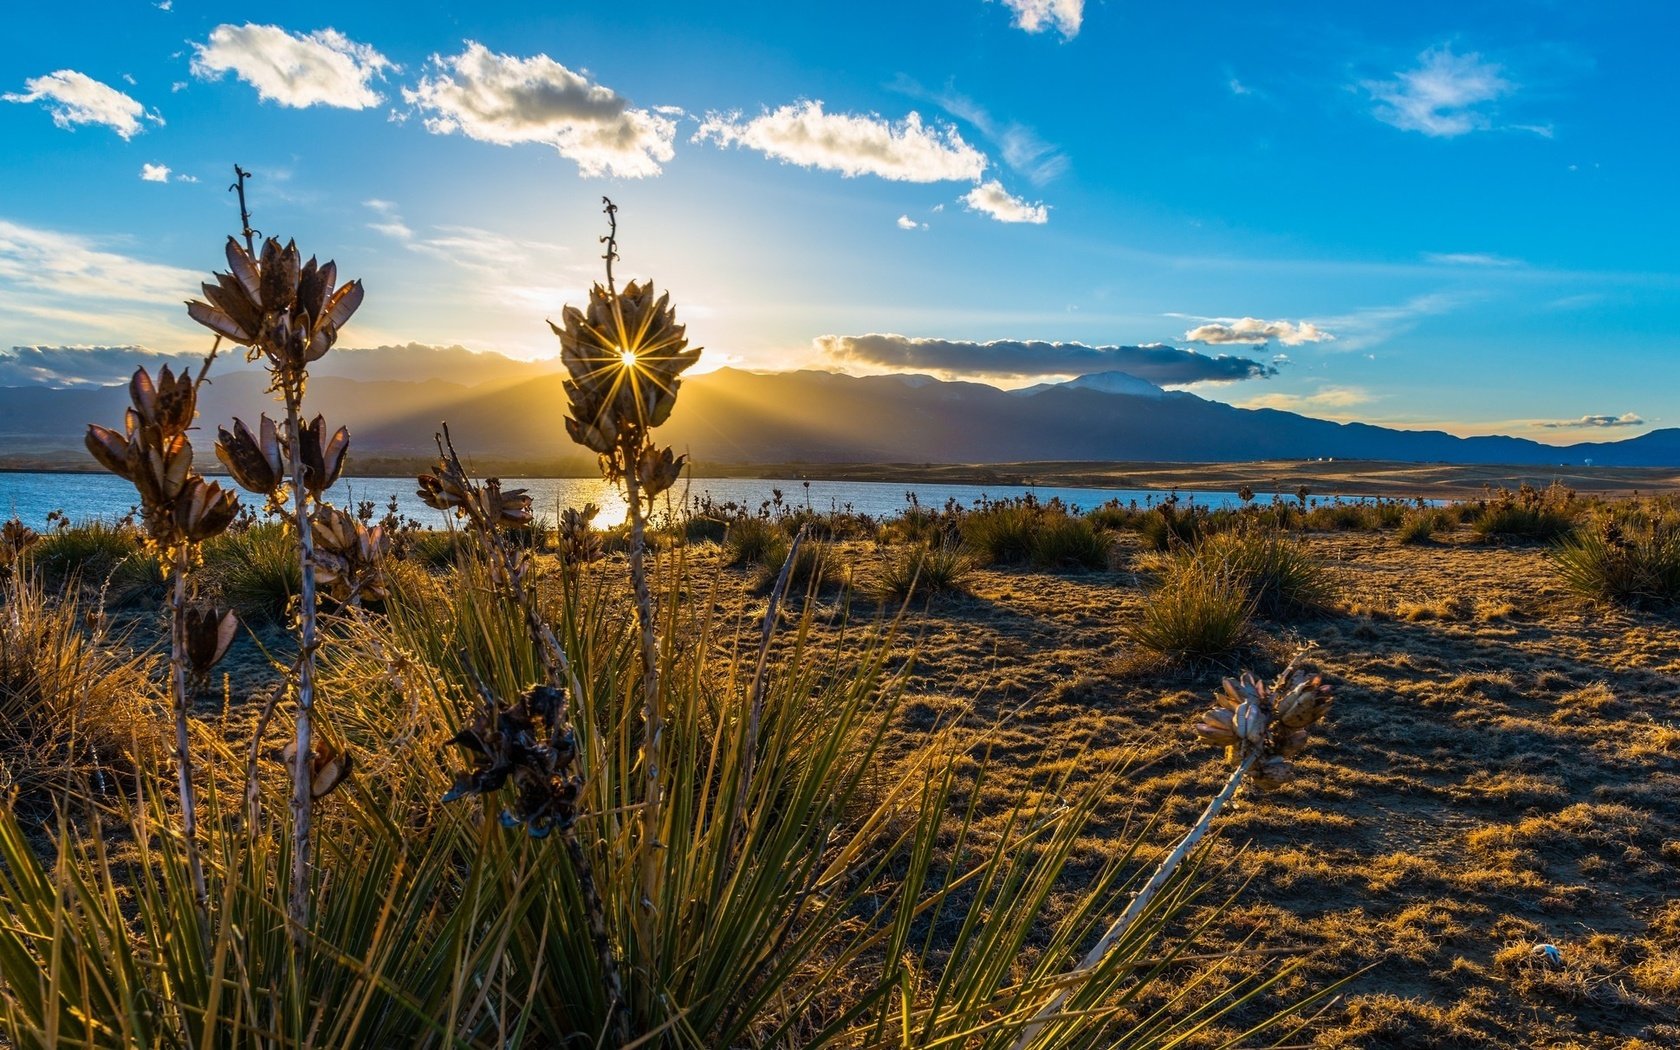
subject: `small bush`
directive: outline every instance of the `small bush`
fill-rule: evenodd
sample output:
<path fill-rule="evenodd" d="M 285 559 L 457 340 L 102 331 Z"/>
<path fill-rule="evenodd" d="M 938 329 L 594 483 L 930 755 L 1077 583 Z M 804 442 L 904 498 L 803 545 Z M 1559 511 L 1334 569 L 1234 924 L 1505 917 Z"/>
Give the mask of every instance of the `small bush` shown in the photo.
<path fill-rule="evenodd" d="M 1214 567 L 1192 562 L 1180 571 L 1171 572 L 1150 595 L 1141 615 L 1125 632 L 1133 646 L 1145 652 L 1173 662 L 1211 661 L 1232 652 L 1247 638 L 1253 604 L 1241 582 Z"/>
<path fill-rule="evenodd" d="M 1088 519 L 1076 517 L 1057 517 L 1047 521 L 1034 537 L 1030 556 L 1032 564 L 1041 568 L 1099 570 L 1107 568 L 1112 539 L 1108 534 L 1098 531 Z"/>
<path fill-rule="evenodd" d="M 1022 564 L 1028 561 L 1032 553 L 1039 524 L 1039 510 L 1035 507 L 1018 504 L 1001 504 L 972 512 L 961 524 L 962 541 L 973 551 L 976 558 L 986 564 Z"/>
<path fill-rule="evenodd" d="M 1254 528 L 1242 528 L 1209 536 L 1196 548 L 1180 551 L 1168 575 L 1209 574 L 1228 579 L 1241 589 L 1254 612 L 1266 618 L 1319 611 L 1330 604 L 1334 590 L 1323 563 L 1300 542 L 1286 535 Z"/>
<path fill-rule="evenodd" d="M 1434 510 L 1414 510 L 1406 515 L 1399 525 L 1396 534 L 1397 542 L 1404 544 L 1420 544 L 1430 542 L 1436 529 L 1442 525 L 1442 513 Z"/>
<path fill-rule="evenodd" d="M 106 767 L 139 747 L 144 754 L 161 751 L 156 710 L 160 703 L 151 684 L 153 658 L 117 648 L 84 631 L 85 611 L 75 600 L 48 598 L 39 580 L 22 573 L 0 582 L 0 686 L 0 790 L 32 789 L 82 771 Z"/>
<path fill-rule="evenodd" d="M 1589 600 L 1633 607 L 1661 607 L 1680 601 L 1680 531 L 1659 524 L 1626 526 L 1609 519 L 1594 530 L 1581 530 L 1558 545 L 1550 555 L 1566 590 Z"/>
<path fill-rule="evenodd" d="M 790 572 L 787 593 L 794 594 L 810 591 L 819 591 L 843 582 L 844 574 L 832 544 L 807 536 L 800 544 Z M 754 585 L 762 592 L 767 592 L 774 586 L 791 545 L 789 541 L 784 540 L 768 552 L 776 556 L 758 564 Z"/>
<path fill-rule="evenodd" d="M 688 517 L 683 523 L 682 530 L 685 541 L 691 543 L 707 542 L 722 543 L 726 538 L 730 523 L 722 519 L 703 515 Z"/>
<path fill-rule="evenodd" d="M 404 554 L 405 558 L 431 571 L 441 571 L 454 567 L 470 544 L 470 540 L 465 533 L 453 530 L 440 529 L 417 532 L 407 538 Z"/>
<path fill-rule="evenodd" d="M 778 566 L 785 555 L 787 538 L 779 527 L 766 519 L 754 517 L 741 517 L 730 523 L 724 541 L 725 563 L 732 566 L 762 565 L 772 561 Z"/>
<path fill-rule="evenodd" d="M 62 591 L 71 581 L 78 580 L 86 587 L 104 589 L 109 604 L 122 605 L 160 599 L 164 592 L 164 574 L 161 560 L 143 549 L 139 532 L 130 525 L 108 523 L 100 519 L 90 519 L 76 525 L 54 531 L 41 538 L 24 552 L 23 559 L 48 591 Z"/>
<path fill-rule="evenodd" d="M 1483 501 L 1471 523 L 1476 536 L 1483 541 L 1510 539 L 1550 542 L 1559 540 L 1572 533 L 1581 508 L 1573 492 L 1556 485 L 1543 490 L 1525 484 L 1514 492 L 1502 489 L 1496 492 L 1491 499 Z"/>
<path fill-rule="evenodd" d="M 294 543 L 285 525 L 267 522 L 239 532 L 228 532 L 212 539 L 204 545 L 205 574 L 224 601 L 247 623 L 279 623 L 285 620 L 288 602 L 301 591 L 301 572 Z"/>
<path fill-rule="evenodd" d="M 889 551 L 875 579 L 874 593 L 883 601 L 902 601 L 914 593 L 924 597 L 966 590 L 965 579 L 973 570 L 972 557 L 961 545 L 947 543 L 936 546 L 909 545 Z"/>

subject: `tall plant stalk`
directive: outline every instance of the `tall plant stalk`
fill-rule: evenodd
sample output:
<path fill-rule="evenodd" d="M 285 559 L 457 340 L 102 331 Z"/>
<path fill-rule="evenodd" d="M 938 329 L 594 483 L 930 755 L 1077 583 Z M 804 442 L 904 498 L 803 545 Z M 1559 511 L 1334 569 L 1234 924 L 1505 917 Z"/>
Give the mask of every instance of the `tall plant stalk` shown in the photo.
<path fill-rule="evenodd" d="M 198 842 L 198 825 L 188 719 L 188 674 L 186 609 L 187 603 L 187 577 L 190 566 L 190 551 L 184 543 L 175 548 L 172 567 L 170 672 L 172 708 L 175 733 L 175 754 L 182 818 L 182 828 L 187 848 L 187 862 L 201 926 L 208 933 L 208 894 Z"/>
<path fill-rule="evenodd" d="M 295 939 L 301 946 L 309 918 L 309 837 L 313 805 L 312 761 L 315 661 L 317 637 L 314 547 L 300 431 L 301 391 L 286 388 L 288 451 L 292 492 L 292 524 L 296 530 L 301 572 L 299 603 L 299 652 L 296 665 L 296 712 L 292 774 L 293 786 L 290 802 L 292 821 L 291 884 L 287 903 Z"/>

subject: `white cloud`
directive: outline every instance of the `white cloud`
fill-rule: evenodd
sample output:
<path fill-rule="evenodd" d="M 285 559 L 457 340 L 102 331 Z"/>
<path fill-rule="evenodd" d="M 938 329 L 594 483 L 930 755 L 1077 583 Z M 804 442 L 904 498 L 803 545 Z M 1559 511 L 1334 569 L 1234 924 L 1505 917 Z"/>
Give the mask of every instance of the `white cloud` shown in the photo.
<path fill-rule="evenodd" d="M 143 163 L 140 175 L 142 181 L 164 183 L 170 180 L 171 169 L 166 165 Z"/>
<path fill-rule="evenodd" d="M 1367 389 L 1351 386 L 1326 386 L 1307 394 L 1268 393 L 1233 402 L 1240 408 L 1268 408 L 1292 412 L 1301 412 L 1337 416 L 1352 408 L 1370 403 L 1377 399 Z"/>
<path fill-rule="evenodd" d="M 1416 69 L 1396 73 L 1394 81 L 1365 81 L 1361 85 L 1378 104 L 1374 111 L 1377 118 L 1401 130 L 1416 131 L 1434 137 L 1454 137 L 1492 126 L 1486 106 L 1512 93 L 1516 87 L 1502 76 L 1501 66 L 1483 61 L 1479 54 L 1456 55 L 1448 46 L 1423 51 Z"/>
<path fill-rule="evenodd" d="M 461 55 L 431 57 L 432 71 L 413 88 L 403 90 L 404 99 L 421 110 L 426 128 L 436 135 L 459 132 L 475 140 L 496 144 L 545 143 L 578 164 L 580 175 L 642 177 L 660 174 L 662 163 L 672 159 L 675 121 L 666 113 L 632 107 L 625 98 L 542 54 L 525 59 L 496 53 L 470 40 Z"/>
<path fill-rule="evenodd" d="M 1014 25 L 1030 33 L 1035 33 L 1054 28 L 1066 39 L 1071 39 L 1077 35 L 1081 27 L 1084 0 L 1002 0 L 1014 15 Z"/>
<path fill-rule="evenodd" d="M 1487 253 L 1454 252 L 1456 253 L 1425 253 L 1424 258 L 1427 262 L 1455 266 L 1496 267 L 1508 267 L 1521 265 L 1520 260 Z"/>
<path fill-rule="evenodd" d="M 1209 344 L 1238 344 L 1257 345 L 1275 340 L 1287 346 L 1333 341 L 1335 336 L 1310 322 L 1269 321 L 1250 317 L 1237 319 L 1217 319 L 1190 329 L 1184 336 L 1184 340 Z"/>
<path fill-rule="evenodd" d="M 1646 421 L 1637 414 L 1630 412 L 1619 416 L 1607 414 L 1595 415 L 1587 415 L 1571 420 L 1537 421 L 1532 425 L 1540 428 L 1551 429 L 1596 429 L 1646 426 Z"/>
<path fill-rule="evenodd" d="M 1042 203 L 1029 203 L 1008 193 L 999 182 L 992 180 L 977 186 L 963 197 L 962 201 L 969 210 L 981 212 L 1000 222 L 1017 223 L 1044 224 L 1048 219 L 1048 207 Z"/>
<path fill-rule="evenodd" d="M 910 230 L 927 229 L 927 223 L 920 223 L 912 219 L 906 214 L 901 214 L 896 221 L 898 228 L 904 230 Z"/>
<path fill-rule="evenodd" d="M 972 99 L 953 90 L 930 94 L 908 78 L 901 78 L 895 86 L 909 94 L 933 101 L 948 113 L 972 125 L 989 141 L 997 146 L 1006 165 L 1027 177 L 1034 185 L 1041 186 L 1062 175 L 1069 166 L 1069 159 L 1057 146 L 1044 140 L 1031 128 L 1017 122 L 1000 122 L 984 107 Z"/>
<path fill-rule="evenodd" d="M 171 93 L 178 93 L 186 89 L 189 85 L 187 81 L 176 81 L 171 83 L 170 89 Z"/>
<path fill-rule="evenodd" d="M 200 181 L 198 177 L 191 175 L 178 173 L 174 173 L 172 177 L 176 182 L 195 183 Z"/>
<path fill-rule="evenodd" d="M 19 343 L 59 341 L 146 343 L 186 347 L 195 337 L 180 305 L 208 275 L 125 256 L 85 236 L 27 226 L 0 218 L 0 328 Z"/>
<path fill-rule="evenodd" d="M 173 9 L 173 0 L 159 0 L 152 6 L 161 11 L 168 12 Z"/>
<path fill-rule="evenodd" d="M 826 114 L 819 99 L 779 107 L 744 122 L 738 114 L 709 114 L 692 140 L 714 140 L 720 145 L 744 145 L 781 160 L 802 166 L 837 171 L 848 177 L 867 174 L 891 180 L 923 183 L 943 181 L 979 181 L 987 162 L 985 156 L 962 139 L 954 127 L 928 127 L 914 110 L 896 124 L 876 115 Z"/>
<path fill-rule="evenodd" d="M 241 27 L 225 23 L 213 29 L 206 44 L 193 44 L 196 54 L 191 63 L 192 72 L 202 79 L 215 80 L 230 71 L 257 90 L 260 98 L 299 109 L 317 105 L 359 110 L 377 105 L 382 98 L 371 86 L 372 80 L 398 68 L 371 46 L 354 42 L 333 28 L 322 29 L 306 35 L 292 33 L 278 26 L 247 24 Z"/>
<path fill-rule="evenodd" d="M 163 125 L 161 115 L 146 112 L 139 102 L 120 91 L 74 70 L 65 69 L 25 81 L 26 92 L 1 94 L 0 100 L 19 103 L 44 102 L 58 127 L 70 129 L 77 125 L 95 124 L 109 127 L 126 141 L 143 130 L 142 118 Z"/>

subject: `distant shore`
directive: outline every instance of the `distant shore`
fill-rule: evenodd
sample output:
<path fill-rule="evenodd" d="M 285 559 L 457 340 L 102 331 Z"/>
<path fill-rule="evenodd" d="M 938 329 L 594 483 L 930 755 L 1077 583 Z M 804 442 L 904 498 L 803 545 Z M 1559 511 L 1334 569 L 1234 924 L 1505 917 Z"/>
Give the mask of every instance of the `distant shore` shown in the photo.
<path fill-rule="evenodd" d="M 1680 468 L 1543 467 L 1342 460 L 1269 460 L 1231 463 L 1059 461 L 981 464 L 893 463 L 694 463 L 694 478 L 750 478 L 940 484 L 959 484 L 1206 491 L 1234 491 L 1245 484 L 1260 492 L 1294 492 L 1303 486 L 1318 494 L 1471 499 L 1488 487 L 1545 486 L 1557 482 L 1584 494 L 1622 495 L 1680 489 Z M 592 464 L 571 460 L 534 461 L 472 456 L 475 471 L 509 477 L 597 477 Z M 0 455 L 0 472 L 81 473 L 97 471 L 92 461 L 69 450 L 35 454 Z M 420 457 L 381 457 L 354 459 L 350 474 L 365 477 L 403 476 L 430 470 L 432 461 Z"/>

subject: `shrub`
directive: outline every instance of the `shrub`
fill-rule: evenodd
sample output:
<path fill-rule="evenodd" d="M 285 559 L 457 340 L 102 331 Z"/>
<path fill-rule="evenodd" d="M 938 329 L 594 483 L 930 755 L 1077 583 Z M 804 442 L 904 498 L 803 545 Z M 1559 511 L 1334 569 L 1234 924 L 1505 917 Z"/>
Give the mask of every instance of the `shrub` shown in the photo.
<path fill-rule="evenodd" d="M 1511 539 L 1550 542 L 1557 541 L 1573 531 L 1580 509 L 1573 492 L 1556 485 L 1541 491 L 1525 484 L 1514 492 L 1503 489 L 1497 491 L 1490 500 L 1483 501 L 1471 522 L 1475 534 L 1480 540 Z"/>
<path fill-rule="evenodd" d="M 1423 509 L 1408 512 L 1396 530 L 1396 540 L 1403 544 L 1420 544 L 1430 542 L 1436 529 L 1443 524 L 1441 511 Z"/>
<path fill-rule="evenodd" d="M 756 517 L 740 517 L 730 523 L 724 541 L 725 563 L 734 566 L 762 565 L 771 562 L 778 564 L 785 555 L 787 537 L 778 526 L 765 519 Z"/>
<path fill-rule="evenodd" d="M 788 594 L 795 594 L 810 591 L 818 591 L 840 584 L 846 576 L 837 556 L 837 549 L 833 544 L 807 535 L 800 545 L 789 573 Z M 767 552 L 772 558 L 758 564 L 754 584 L 759 591 L 767 592 L 774 586 L 790 549 L 790 542 L 784 540 Z"/>
<path fill-rule="evenodd" d="M 1150 594 L 1140 616 L 1125 632 L 1132 645 L 1145 652 L 1175 662 L 1194 662 L 1218 659 L 1236 649 L 1248 635 L 1253 604 L 1243 584 L 1218 567 L 1199 562 L 1191 562 L 1167 575 Z"/>
<path fill-rule="evenodd" d="M 1039 525 L 1040 510 L 1036 507 L 1018 503 L 1002 503 L 971 512 L 962 520 L 960 528 L 963 541 L 980 561 L 986 564 L 1024 564 L 1031 555 Z"/>
<path fill-rule="evenodd" d="M 108 766 L 137 749 L 146 754 L 161 750 L 161 701 L 150 682 L 154 659 L 110 644 L 98 633 L 85 633 L 86 609 L 73 598 L 49 599 L 38 579 L 18 573 L 0 583 L 0 734 L 0 790 L 33 789 L 76 773 Z"/>
<path fill-rule="evenodd" d="M 1622 524 L 1610 518 L 1593 529 L 1583 529 L 1563 541 L 1551 551 L 1551 559 L 1566 590 L 1589 600 L 1634 607 L 1660 607 L 1680 601 L 1680 531 L 1660 524 Z"/>
<path fill-rule="evenodd" d="M 451 529 L 438 529 L 416 532 L 406 538 L 403 557 L 429 570 L 440 571 L 454 567 L 470 543 L 464 533 Z"/>
<path fill-rule="evenodd" d="M 1176 557 L 1168 575 L 1198 574 L 1219 576 L 1240 587 L 1255 614 L 1268 617 L 1314 612 L 1325 608 L 1333 598 L 1333 588 L 1325 566 L 1301 542 L 1285 534 L 1254 528 L 1244 528 L 1210 535 L 1195 548 L 1183 550 Z"/>
<path fill-rule="evenodd" d="M 1086 517 L 1058 516 L 1045 521 L 1033 539 L 1030 557 L 1033 565 L 1045 568 L 1099 570 L 1107 568 L 1112 539 L 1108 534 L 1098 531 Z"/>
<path fill-rule="evenodd" d="M 248 624 L 285 622 L 289 601 L 301 591 L 302 577 L 295 542 L 287 527 L 280 523 L 264 523 L 239 532 L 225 533 L 205 543 L 204 552 L 206 577 L 228 605 Z"/>
<path fill-rule="evenodd" d="M 937 546 L 907 545 L 889 550 L 874 581 L 874 592 L 882 601 L 903 601 L 913 593 L 927 596 L 958 592 L 966 589 L 965 579 L 973 570 L 972 557 L 960 544 L 944 543 Z"/>
<path fill-rule="evenodd" d="M 158 556 L 143 550 L 140 533 L 130 525 L 109 522 L 95 518 L 48 533 L 23 552 L 23 561 L 49 591 L 61 591 L 73 580 L 104 591 L 109 604 L 121 605 L 161 599 L 164 592 L 164 567 Z"/>

